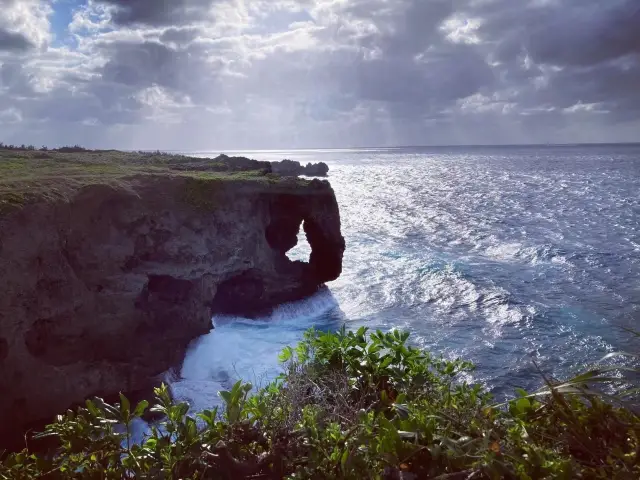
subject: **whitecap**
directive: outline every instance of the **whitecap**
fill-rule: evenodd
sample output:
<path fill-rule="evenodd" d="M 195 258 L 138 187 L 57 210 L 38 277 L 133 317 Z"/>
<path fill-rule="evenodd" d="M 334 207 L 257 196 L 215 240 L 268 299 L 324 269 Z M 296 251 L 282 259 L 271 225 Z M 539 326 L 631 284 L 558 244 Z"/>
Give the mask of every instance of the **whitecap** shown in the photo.
<path fill-rule="evenodd" d="M 240 317 L 218 316 L 213 318 L 214 330 L 193 342 L 188 351 L 179 374 L 173 378 L 168 378 L 172 394 L 175 399 L 188 402 L 195 411 L 219 405 L 218 391 L 229 388 L 239 379 L 257 386 L 263 386 L 274 379 L 281 372 L 277 356 L 284 347 L 297 344 L 302 338 L 304 331 L 314 326 L 321 329 L 336 329 L 344 319 L 335 299 L 329 290 L 323 290 L 310 298 L 297 302 L 282 305 L 276 308 L 271 315 L 257 319 Z"/>

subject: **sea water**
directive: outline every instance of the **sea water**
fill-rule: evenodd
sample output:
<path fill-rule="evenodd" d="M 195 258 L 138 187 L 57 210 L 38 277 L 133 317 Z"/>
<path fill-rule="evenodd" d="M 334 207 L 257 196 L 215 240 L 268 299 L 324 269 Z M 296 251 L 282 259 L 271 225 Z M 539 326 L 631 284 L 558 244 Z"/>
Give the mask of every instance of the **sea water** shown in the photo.
<path fill-rule="evenodd" d="M 542 384 L 541 371 L 560 379 L 616 350 L 640 350 L 640 343 L 623 328 L 640 329 L 640 146 L 601 145 L 595 146 L 469 147 L 224 152 L 269 161 L 287 158 L 305 163 L 323 161 L 330 165 L 329 179 L 338 197 L 346 246 L 343 275 L 314 297 L 276 309 L 272 316 L 256 320 L 214 317 L 215 330 L 193 343 L 180 370 L 169 376 L 174 395 L 201 410 L 220 403 L 216 392 L 230 387 L 238 378 L 261 386 L 279 374 L 277 355 L 284 346 L 295 344 L 308 327 L 334 331 L 346 323 L 347 328 L 398 329 L 410 331 L 413 343 L 449 358 L 459 357 L 473 361 L 478 367 L 467 380 L 483 384 L 498 396 L 510 395 L 514 387 L 535 388 Z M 288 254 L 293 259 L 308 259 L 309 248 L 302 233 L 299 245 Z M 202 156 L 216 156 L 217 152 L 197 152 Z"/>

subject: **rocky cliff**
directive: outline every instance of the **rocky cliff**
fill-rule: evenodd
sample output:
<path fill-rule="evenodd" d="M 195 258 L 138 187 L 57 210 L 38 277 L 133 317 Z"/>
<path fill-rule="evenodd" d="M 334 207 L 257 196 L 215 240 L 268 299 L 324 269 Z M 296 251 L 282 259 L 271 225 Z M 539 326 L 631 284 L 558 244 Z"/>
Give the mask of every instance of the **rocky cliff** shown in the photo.
<path fill-rule="evenodd" d="M 88 184 L 62 199 L 38 201 L 0 214 L 0 378 L 0 437 L 20 431 L 33 420 L 48 420 L 71 405 L 96 394 L 105 396 L 147 388 L 161 372 L 180 362 L 190 341 L 210 330 L 212 313 L 255 314 L 282 302 L 295 300 L 314 292 L 321 284 L 339 277 L 345 245 L 340 232 L 340 219 L 335 196 L 328 182 L 274 179 L 270 175 L 257 180 L 203 178 L 178 175 L 137 175 L 106 184 Z M 284 254 L 296 245 L 301 224 L 313 252 L 308 263 L 292 262 Z"/>

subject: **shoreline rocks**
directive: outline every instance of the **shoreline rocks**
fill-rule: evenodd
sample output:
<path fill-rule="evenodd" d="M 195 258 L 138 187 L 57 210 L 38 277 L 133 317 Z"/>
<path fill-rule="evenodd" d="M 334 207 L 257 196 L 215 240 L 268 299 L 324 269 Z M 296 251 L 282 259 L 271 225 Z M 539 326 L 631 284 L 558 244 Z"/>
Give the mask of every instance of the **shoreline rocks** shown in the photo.
<path fill-rule="evenodd" d="M 326 177 L 329 170 L 328 164 L 321 162 L 315 164 L 309 163 L 305 166 L 301 165 L 300 162 L 286 159 L 279 162 L 271 162 L 272 172 L 282 176 L 297 176 L 301 175 L 313 177 Z"/>

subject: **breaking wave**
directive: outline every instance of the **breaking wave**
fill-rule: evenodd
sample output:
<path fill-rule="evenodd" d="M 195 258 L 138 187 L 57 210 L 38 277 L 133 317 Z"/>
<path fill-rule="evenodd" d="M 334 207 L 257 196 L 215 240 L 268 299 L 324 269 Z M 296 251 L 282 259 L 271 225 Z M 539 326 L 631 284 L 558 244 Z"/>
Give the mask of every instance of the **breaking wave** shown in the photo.
<path fill-rule="evenodd" d="M 274 379 L 280 372 L 278 361 L 278 355 L 285 346 L 298 343 L 304 331 L 312 327 L 325 330 L 334 329 L 344 321 L 336 300 L 330 292 L 325 289 L 310 298 L 297 302 L 282 305 L 275 309 L 270 316 L 257 319 L 251 319 L 240 317 L 218 316 L 213 318 L 214 329 L 208 334 L 198 339 L 190 346 L 180 371 L 168 374 L 166 379 L 170 386 L 174 398 L 187 402 L 197 410 L 208 408 L 219 404 L 218 390 L 228 389 L 239 379 L 250 382 L 257 386 L 263 385 Z"/>

